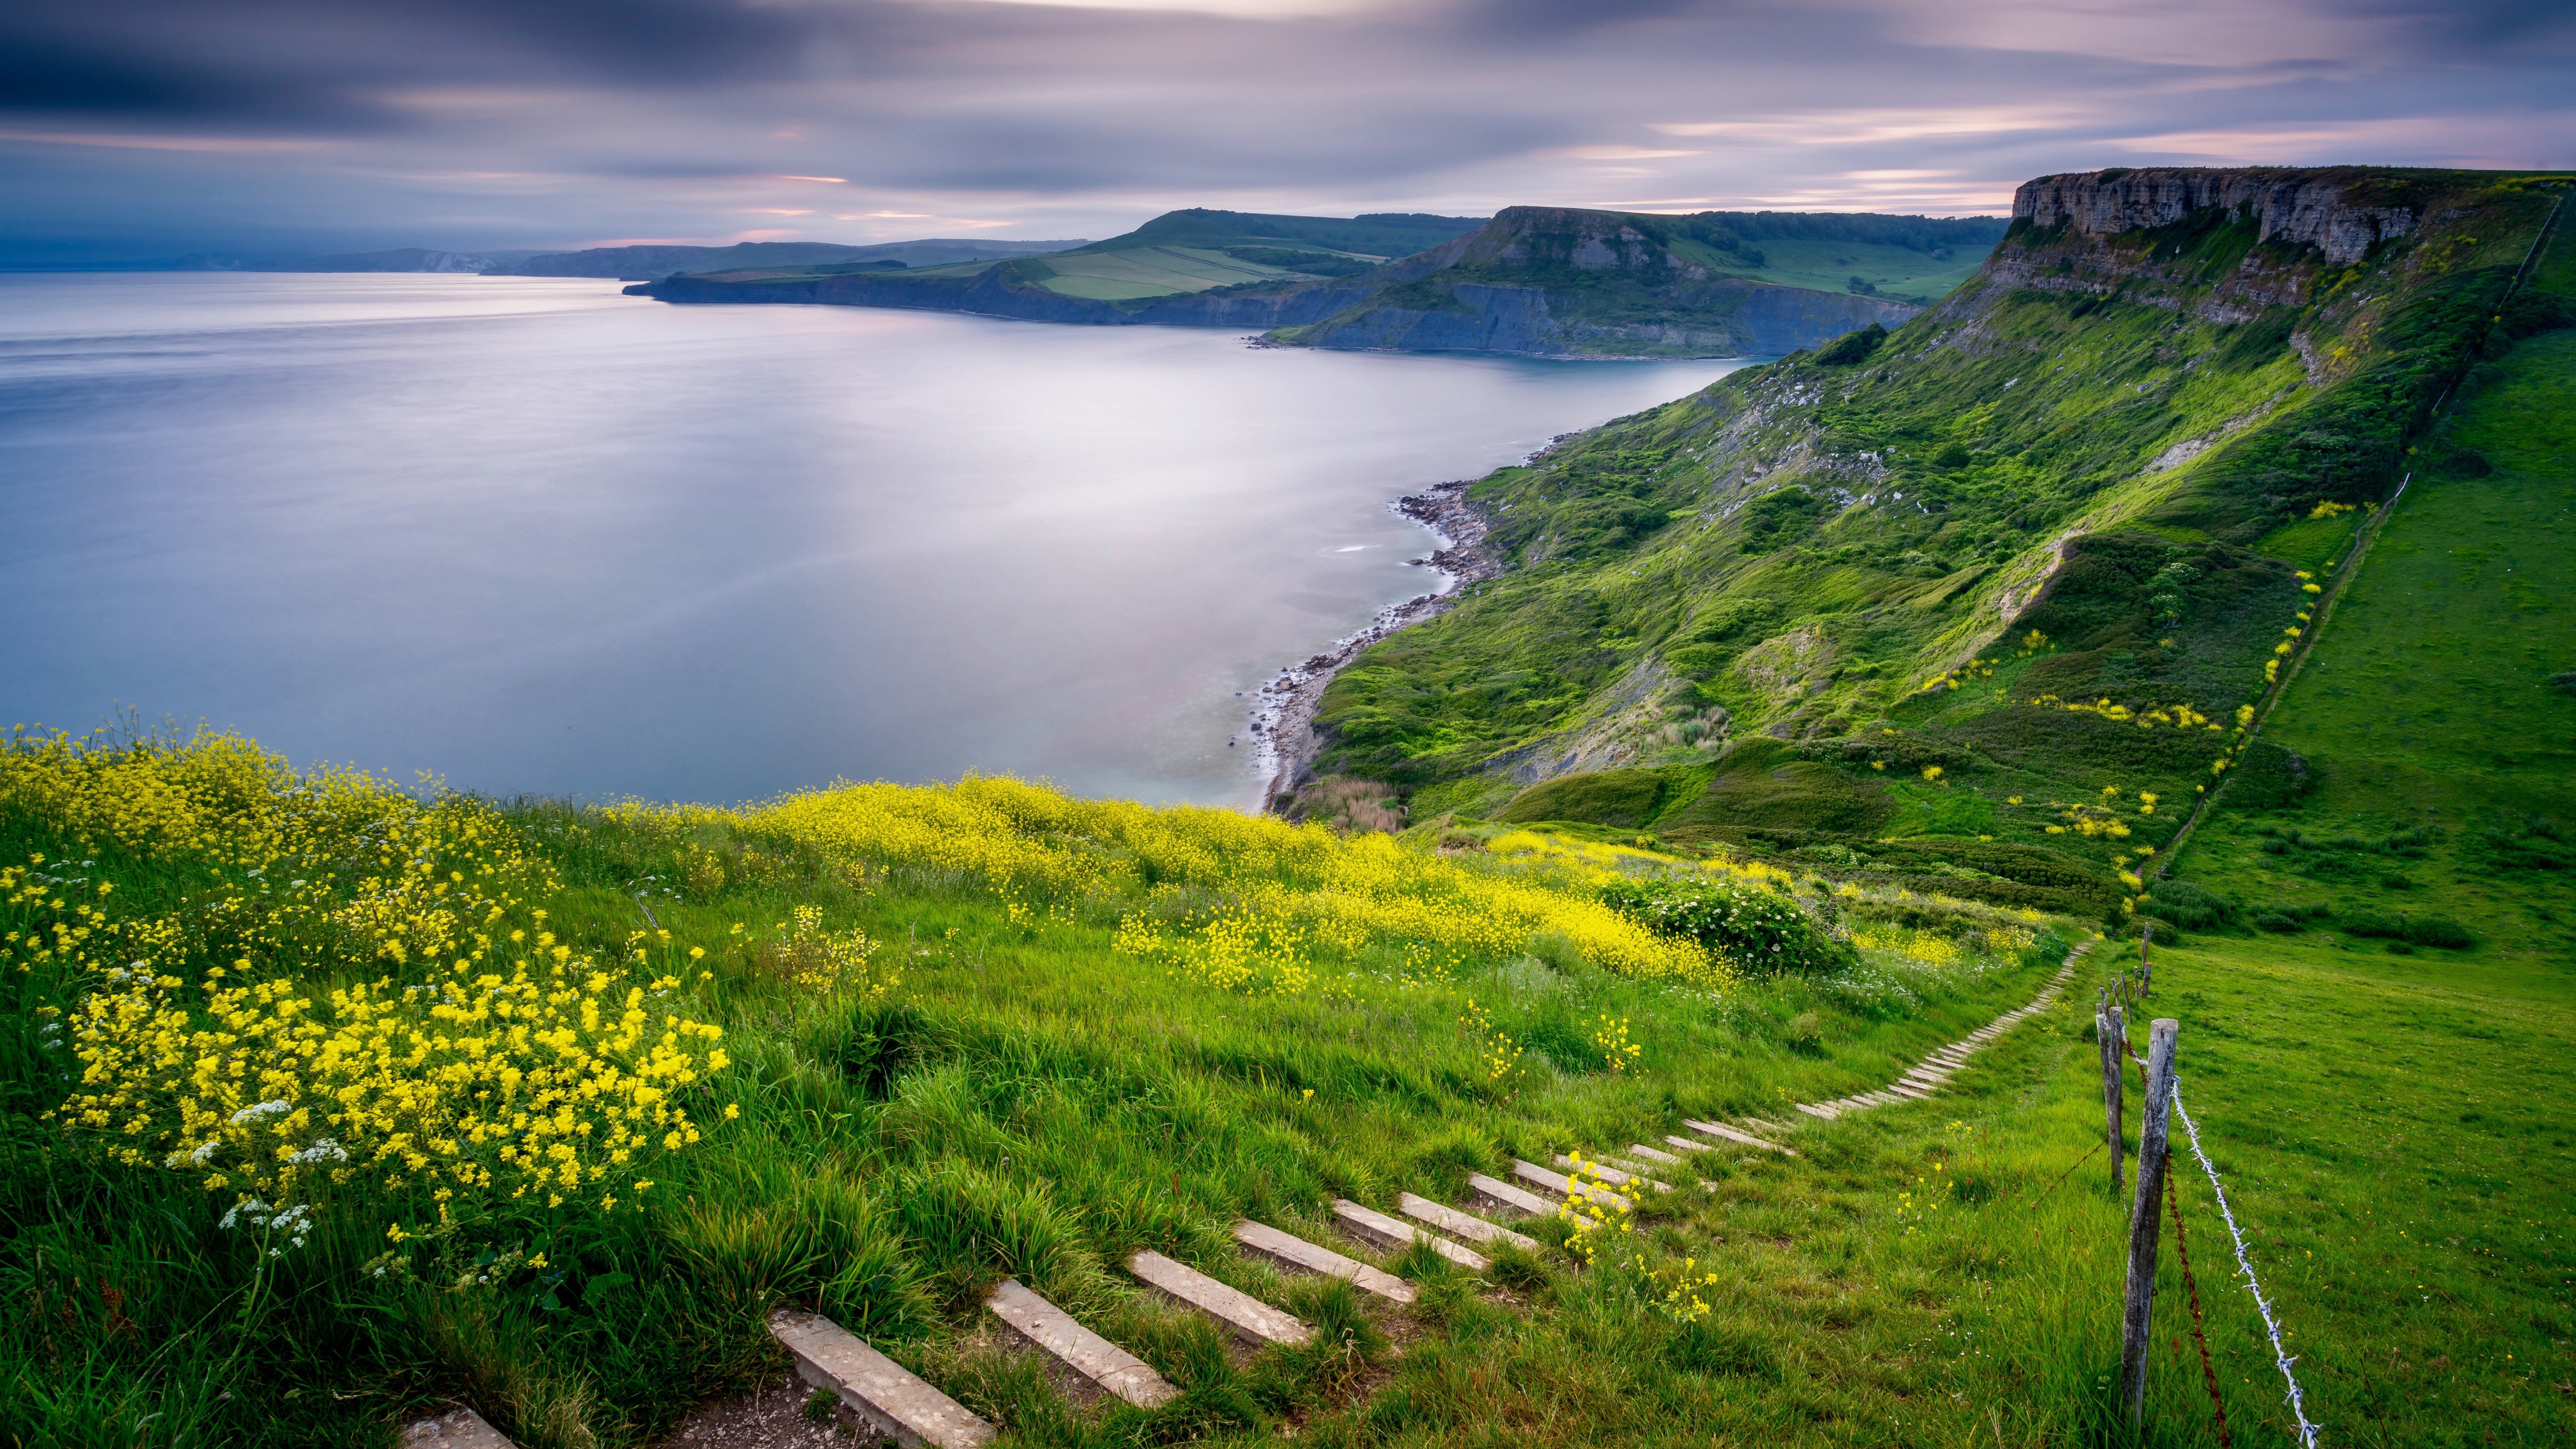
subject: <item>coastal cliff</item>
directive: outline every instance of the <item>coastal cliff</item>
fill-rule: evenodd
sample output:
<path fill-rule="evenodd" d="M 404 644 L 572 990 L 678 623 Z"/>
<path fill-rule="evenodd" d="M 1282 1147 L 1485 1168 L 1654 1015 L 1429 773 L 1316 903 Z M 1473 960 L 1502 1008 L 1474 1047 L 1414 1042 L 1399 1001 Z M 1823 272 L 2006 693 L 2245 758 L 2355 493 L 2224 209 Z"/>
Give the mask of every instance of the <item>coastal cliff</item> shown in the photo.
<path fill-rule="evenodd" d="M 2036 178 L 2017 189 L 2012 226 L 1981 274 L 1982 286 L 1963 289 L 1942 305 L 1943 314 L 1984 306 L 2007 288 L 2125 298 L 2188 309 L 2203 320 L 2222 323 L 2250 321 L 2268 308 L 2307 306 L 2319 282 L 2362 264 L 2387 244 L 2417 233 L 2425 223 L 2426 195 L 2410 174 L 2352 168 L 2290 169 L 2117 168 Z"/>
<path fill-rule="evenodd" d="M 2064 226 L 2087 237 L 2100 237 L 2171 226 L 2212 207 L 2254 224 L 2257 242 L 2281 241 L 2316 247 L 2329 265 L 2346 266 L 2361 260 L 2379 241 L 2414 231 L 2421 217 L 2407 204 L 2371 204 L 2386 189 L 2385 175 L 2356 168 L 2299 169 L 2116 168 L 2036 178 L 2016 189 L 2013 217 L 2041 230 Z"/>

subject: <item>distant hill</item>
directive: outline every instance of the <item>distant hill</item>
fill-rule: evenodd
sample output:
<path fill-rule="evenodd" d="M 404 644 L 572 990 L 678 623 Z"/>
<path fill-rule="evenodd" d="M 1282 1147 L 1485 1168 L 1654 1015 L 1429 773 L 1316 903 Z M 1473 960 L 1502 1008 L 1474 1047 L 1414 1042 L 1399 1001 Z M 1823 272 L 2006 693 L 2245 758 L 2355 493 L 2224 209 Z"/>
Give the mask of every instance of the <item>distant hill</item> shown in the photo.
<path fill-rule="evenodd" d="M 1083 239 L 1016 241 L 981 239 L 929 239 L 864 245 L 793 242 L 742 243 L 723 247 L 660 245 L 595 248 L 577 251 L 528 254 L 491 271 L 505 275 L 649 280 L 681 273 L 706 273 L 785 268 L 820 269 L 886 260 L 911 268 L 966 262 L 982 262 L 1063 251 L 1088 245 Z"/>
<path fill-rule="evenodd" d="M 195 253 L 168 261 L 133 264 L 118 270 L 203 270 L 259 272 L 416 273 L 485 273 L 531 255 L 525 252 L 467 253 L 412 247 L 360 253 L 324 254 L 282 252 L 260 253 Z"/>
<path fill-rule="evenodd" d="M 2003 219 L 1933 220 L 1916 217 L 1719 213 L 1677 216 L 1513 206 L 1476 232 L 1375 274 L 1364 294 L 1314 323 L 1283 326 L 1270 340 L 1307 346 L 1633 355 L 1733 355 L 1797 350 L 1874 323 L 1894 326 L 1968 277 L 2006 229 Z"/>
<path fill-rule="evenodd" d="M 1875 322 L 1893 325 L 1970 275 L 2004 230 L 2004 220 L 1731 212 L 1669 217 L 1513 207 L 1489 220 L 1405 214 L 1317 218 L 1192 209 L 1165 214 L 1126 235 L 1047 255 L 862 276 L 768 267 L 689 274 L 629 290 L 674 302 L 794 302 L 930 308 L 1091 325 L 1167 324 L 1263 329 L 1290 345 L 1505 351 L 1549 355 L 1722 355 L 1795 350 Z"/>

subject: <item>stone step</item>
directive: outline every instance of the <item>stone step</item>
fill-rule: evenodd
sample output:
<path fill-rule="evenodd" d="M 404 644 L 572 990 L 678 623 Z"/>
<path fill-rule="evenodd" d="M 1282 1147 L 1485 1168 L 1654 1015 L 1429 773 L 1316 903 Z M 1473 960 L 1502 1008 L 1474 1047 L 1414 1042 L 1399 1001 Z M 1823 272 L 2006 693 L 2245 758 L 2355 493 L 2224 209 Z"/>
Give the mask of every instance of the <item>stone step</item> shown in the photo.
<path fill-rule="evenodd" d="M 880 1432 L 908 1449 L 973 1449 L 994 1439 L 995 1428 L 822 1315 L 783 1310 L 771 1315 L 769 1331 L 794 1357 L 800 1376 L 813 1386 L 833 1393 Z"/>
<path fill-rule="evenodd" d="M 1630 1156 L 1648 1162 L 1663 1165 L 1680 1165 L 1684 1160 L 1675 1154 L 1642 1144 L 1631 1144 L 1627 1151 Z"/>
<path fill-rule="evenodd" d="M 1101 1390 L 1142 1408 L 1153 1408 L 1175 1397 L 1179 1391 L 1144 1362 L 1084 1327 L 1071 1316 L 1014 1280 L 1005 1279 L 988 1298 L 986 1305 L 1016 1336 Z"/>
<path fill-rule="evenodd" d="M 1513 1180 L 1528 1187 L 1563 1198 L 1571 1197 L 1572 1185 L 1568 1177 L 1524 1161 L 1514 1160 Z"/>
<path fill-rule="evenodd" d="M 1401 1193 L 1398 1200 L 1399 1210 L 1406 1216 L 1464 1239 L 1490 1246 L 1506 1245 L 1534 1252 L 1541 1246 L 1537 1241 L 1472 1215 L 1410 1193 Z"/>
<path fill-rule="evenodd" d="M 494 1429 L 471 1407 L 461 1407 L 439 1417 L 417 1421 L 406 1427 L 400 1441 L 400 1449 L 515 1449 L 513 1442 Z"/>
<path fill-rule="evenodd" d="M 1334 1206 L 1337 1219 L 1345 1232 L 1384 1251 L 1399 1251 L 1416 1242 L 1424 1243 L 1441 1256 L 1473 1272 L 1482 1272 L 1491 1267 L 1487 1259 L 1436 1234 L 1346 1200 L 1337 1200 Z"/>
<path fill-rule="evenodd" d="M 1795 1129 L 1795 1123 L 1785 1123 L 1748 1115 L 1741 1119 L 1746 1126 L 1785 1134 Z"/>
<path fill-rule="evenodd" d="M 1931 1091 L 1900 1084 L 1890 1089 L 1896 1094 L 1909 1100 L 1918 1101 L 1931 1101 L 1934 1095 Z"/>
<path fill-rule="evenodd" d="M 1148 1249 L 1134 1254 L 1127 1262 L 1128 1271 L 1155 1292 L 1206 1315 L 1244 1342 L 1256 1348 L 1269 1344 L 1303 1345 L 1312 1338 L 1312 1330 L 1296 1318 L 1208 1276 Z"/>
<path fill-rule="evenodd" d="M 1694 1153 L 1707 1153 L 1715 1150 L 1712 1146 L 1675 1135 L 1668 1134 L 1662 1140 L 1669 1146 L 1680 1151 Z"/>
<path fill-rule="evenodd" d="M 1793 1156 L 1799 1156 L 1794 1150 L 1756 1135 L 1724 1124 L 1685 1119 L 1682 1124 L 1688 1129 L 1742 1145 L 1761 1148 Z"/>
<path fill-rule="evenodd" d="M 1501 1181 L 1483 1174 L 1471 1174 L 1466 1185 L 1471 1197 L 1488 1210 L 1524 1216 L 1545 1216 L 1555 1213 L 1556 1205 L 1523 1187 Z"/>
<path fill-rule="evenodd" d="M 1638 1165 L 1607 1158 L 1586 1158 L 1581 1161 L 1595 1176 L 1613 1187 L 1624 1188 L 1634 1182 L 1662 1191 L 1671 1191 L 1670 1185 L 1645 1176 Z M 1565 1154 L 1555 1154 L 1552 1159 L 1555 1165 L 1571 1172 L 1578 1165 L 1576 1159 Z"/>
<path fill-rule="evenodd" d="M 1400 1305 L 1415 1301 L 1415 1288 L 1398 1277 L 1271 1226 L 1243 1218 L 1235 1223 L 1232 1233 L 1240 1245 L 1255 1254 L 1290 1270 L 1341 1278 L 1370 1293 Z"/>
<path fill-rule="evenodd" d="M 1830 1121 L 1837 1115 L 1831 1108 L 1801 1103 L 1794 1105 L 1798 1111 L 1823 1120 Z"/>

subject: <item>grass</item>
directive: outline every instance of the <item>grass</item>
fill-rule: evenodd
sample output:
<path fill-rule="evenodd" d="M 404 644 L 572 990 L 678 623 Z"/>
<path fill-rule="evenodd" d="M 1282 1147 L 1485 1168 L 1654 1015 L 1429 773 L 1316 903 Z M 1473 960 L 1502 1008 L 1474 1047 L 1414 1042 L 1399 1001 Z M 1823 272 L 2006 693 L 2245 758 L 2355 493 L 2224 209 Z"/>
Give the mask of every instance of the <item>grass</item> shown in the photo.
<path fill-rule="evenodd" d="M 1734 274 L 1778 285 L 1830 292 L 1847 290 L 1851 277 L 1858 276 L 1891 298 L 1929 305 L 1975 276 L 1985 255 L 1974 247 L 1945 256 L 1900 246 L 1848 241 L 1766 239 L 1760 245 L 1766 265 L 1753 270 L 1730 269 Z"/>
<path fill-rule="evenodd" d="M 2473 449 L 2478 463 L 2443 462 L 2420 476 L 2385 529 L 2312 658 L 2286 694 L 2265 737 L 2301 756 L 2315 785 L 2308 795 L 2221 811 L 2185 865 L 2255 908 L 2286 900 L 2330 906 L 2318 929 L 2351 912 L 2443 915 L 2470 924 L 2489 949 L 2549 971 L 2576 957 L 2576 886 L 2567 869 L 2534 862 L 2568 855 L 2545 832 L 2576 829 L 2576 694 L 2554 684 L 2576 651 L 2576 333 L 2557 331 L 2524 341 L 2489 369 L 2431 454 L 2457 460 L 2451 448 Z M 2376 843 L 2413 830 L 2423 839 L 2393 851 Z"/>
<path fill-rule="evenodd" d="M 1048 258 L 1043 266 L 1053 274 L 1039 284 L 1062 295 L 1118 300 L 1201 291 L 1211 287 L 1272 279 L 1304 280 L 1304 274 L 1229 257 L 1222 251 L 1154 245 L 1116 251 L 1067 253 Z"/>

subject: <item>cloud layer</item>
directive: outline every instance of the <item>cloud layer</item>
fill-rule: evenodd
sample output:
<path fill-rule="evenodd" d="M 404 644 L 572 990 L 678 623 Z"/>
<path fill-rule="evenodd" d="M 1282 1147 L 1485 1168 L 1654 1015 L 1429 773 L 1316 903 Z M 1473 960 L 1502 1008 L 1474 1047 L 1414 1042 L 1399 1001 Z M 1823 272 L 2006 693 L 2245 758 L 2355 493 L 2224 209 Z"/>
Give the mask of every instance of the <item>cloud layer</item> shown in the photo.
<path fill-rule="evenodd" d="M 1825 0 L 1123 0 L 1098 4 L 913 0 L 36 0 L 0 15 L 0 262 L 237 247 L 558 247 L 617 241 L 1108 235 L 1175 205 L 1341 214 L 1394 208 L 1477 215 L 1516 201 L 1665 210 L 1757 206 L 1962 213 L 1999 210 L 2028 175 L 2106 165 L 2358 162 L 2509 167 L 2576 166 L 2576 10 L 2520 0 L 2159 0 Z"/>

